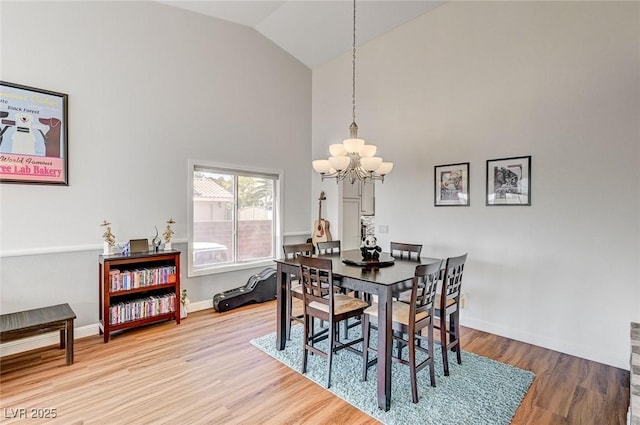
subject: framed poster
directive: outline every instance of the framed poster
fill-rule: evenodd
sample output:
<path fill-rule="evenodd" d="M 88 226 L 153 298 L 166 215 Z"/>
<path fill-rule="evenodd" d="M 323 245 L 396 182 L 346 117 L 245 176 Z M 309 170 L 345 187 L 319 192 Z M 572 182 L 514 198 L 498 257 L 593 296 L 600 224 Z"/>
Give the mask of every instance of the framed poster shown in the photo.
<path fill-rule="evenodd" d="M 0 81 L 0 183 L 24 183 L 35 184 L 68 185 L 68 140 L 67 105 L 68 95 Z"/>
<path fill-rule="evenodd" d="M 486 206 L 503 205 L 531 206 L 531 156 L 524 156 L 510 158 L 487 160 L 486 179 Z"/>
<path fill-rule="evenodd" d="M 435 184 L 434 191 L 434 206 L 470 206 L 469 189 L 469 162 L 465 163 L 453 164 L 434 166 L 434 180 Z"/>

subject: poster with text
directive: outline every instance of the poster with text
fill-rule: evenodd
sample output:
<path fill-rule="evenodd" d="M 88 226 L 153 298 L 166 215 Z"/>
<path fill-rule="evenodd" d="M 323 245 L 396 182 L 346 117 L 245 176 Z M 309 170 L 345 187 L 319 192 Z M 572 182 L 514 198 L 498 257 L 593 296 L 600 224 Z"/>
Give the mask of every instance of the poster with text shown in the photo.
<path fill-rule="evenodd" d="M 0 81 L 0 183 L 24 183 L 68 185 L 67 95 L 50 91 Z"/>

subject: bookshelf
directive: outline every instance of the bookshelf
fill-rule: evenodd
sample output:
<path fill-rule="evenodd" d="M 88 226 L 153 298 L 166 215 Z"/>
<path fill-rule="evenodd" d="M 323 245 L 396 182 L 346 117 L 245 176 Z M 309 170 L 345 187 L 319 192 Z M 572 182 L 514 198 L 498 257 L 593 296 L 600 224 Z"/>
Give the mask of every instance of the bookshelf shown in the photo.
<path fill-rule="evenodd" d="M 163 320 L 176 320 L 176 324 L 180 324 L 180 251 L 171 250 L 158 252 L 134 253 L 126 255 L 99 255 L 99 327 L 105 343 L 109 341 L 112 332 L 136 327 Z"/>

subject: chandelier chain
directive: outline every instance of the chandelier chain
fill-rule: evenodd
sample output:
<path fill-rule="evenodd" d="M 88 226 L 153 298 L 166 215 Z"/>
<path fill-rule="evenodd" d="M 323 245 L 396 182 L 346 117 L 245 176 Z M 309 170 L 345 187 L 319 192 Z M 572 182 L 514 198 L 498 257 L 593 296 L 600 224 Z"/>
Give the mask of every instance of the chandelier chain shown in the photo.
<path fill-rule="evenodd" d="M 353 5 L 353 27 L 352 64 L 352 122 L 355 123 L 355 117 L 356 101 L 355 97 L 356 83 L 356 0 L 354 0 Z"/>

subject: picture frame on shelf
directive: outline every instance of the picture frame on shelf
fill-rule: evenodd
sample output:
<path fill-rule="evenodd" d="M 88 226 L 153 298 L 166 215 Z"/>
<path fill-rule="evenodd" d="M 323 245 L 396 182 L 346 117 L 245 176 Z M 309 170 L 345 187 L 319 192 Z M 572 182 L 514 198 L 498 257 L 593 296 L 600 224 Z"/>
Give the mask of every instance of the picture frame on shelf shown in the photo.
<path fill-rule="evenodd" d="M 68 95 L 61 93 L 0 81 L 0 97 L 3 101 L 0 106 L 0 183 L 11 183 L 59 185 L 68 185 L 68 124 L 67 119 Z"/>
<path fill-rule="evenodd" d="M 487 160 L 486 167 L 486 206 L 531 206 L 531 156 L 516 157 Z"/>
<path fill-rule="evenodd" d="M 438 165 L 434 167 L 434 206 L 470 206 L 469 185 L 469 173 L 470 165 L 468 161 L 464 163 Z"/>

